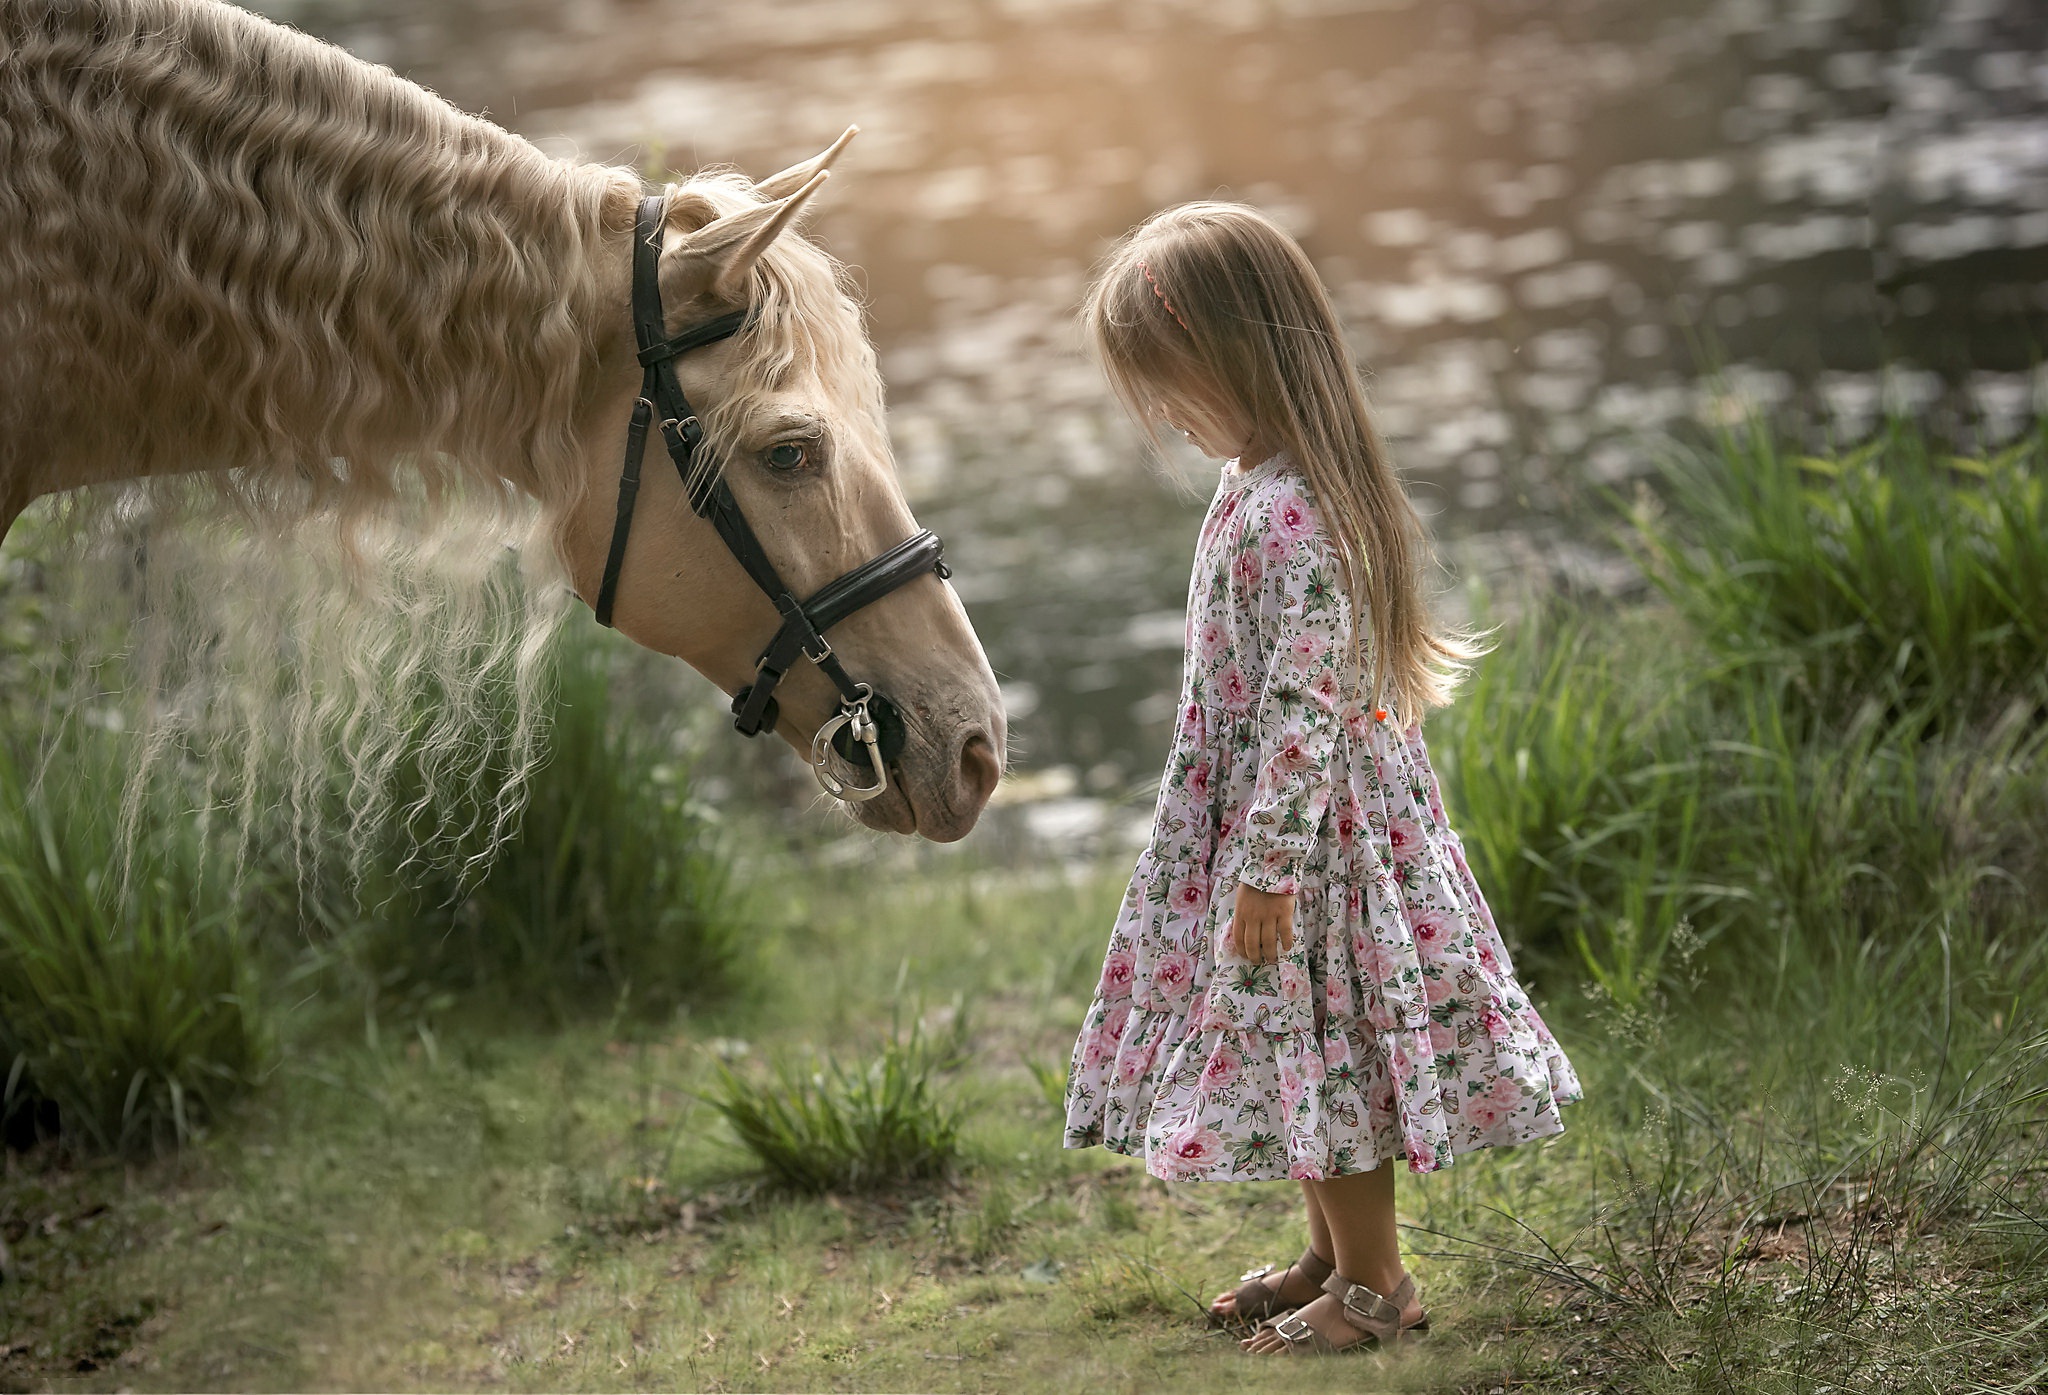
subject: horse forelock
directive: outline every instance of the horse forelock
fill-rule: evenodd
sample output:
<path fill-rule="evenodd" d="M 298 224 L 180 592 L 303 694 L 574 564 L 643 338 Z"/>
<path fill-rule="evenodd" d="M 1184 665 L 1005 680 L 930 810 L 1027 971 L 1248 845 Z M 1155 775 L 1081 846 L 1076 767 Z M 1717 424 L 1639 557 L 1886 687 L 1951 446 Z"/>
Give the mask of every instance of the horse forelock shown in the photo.
<path fill-rule="evenodd" d="M 738 429 L 764 396 L 787 390 L 796 380 L 810 376 L 831 392 L 846 414 L 839 427 L 853 431 L 876 458 L 887 459 L 882 379 L 848 269 L 816 240 L 792 230 L 772 243 L 754 269 L 747 299 L 755 320 L 747 333 L 736 337 L 732 392 L 705 411 L 707 438 L 718 452 L 738 437 Z M 739 212 L 764 201 L 749 178 L 736 172 L 713 168 L 668 187 L 673 220 L 687 228 L 713 217 Z"/>

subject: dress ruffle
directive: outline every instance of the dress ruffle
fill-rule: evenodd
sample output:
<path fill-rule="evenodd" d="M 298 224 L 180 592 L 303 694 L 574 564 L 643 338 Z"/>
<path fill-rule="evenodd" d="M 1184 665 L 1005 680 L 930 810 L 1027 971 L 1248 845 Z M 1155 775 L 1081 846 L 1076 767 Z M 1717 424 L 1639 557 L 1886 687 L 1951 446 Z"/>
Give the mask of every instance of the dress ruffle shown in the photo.
<path fill-rule="evenodd" d="M 1436 782 L 1423 754 L 1405 742 L 1395 761 L 1424 778 L 1388 781 L 1376 762 L 1350 774 L 1329 818 L 1341 879 L 1311 873 L 1298 888 L 1294 947 L 1275 964 L 1255 965 L 1233 955 L 1228 946 L 1230 860 L 1219 856 L 1217 876 L 1197 862 L 1141 853 L 1113 929 L 1102 974 L 1072 1055 L 1067 1100 L 1067 1146 L 1098 1145 L 1145 1160 L 1152 1174 L 1178 1180 L 1320 1178 L 1370 1170 L 1389 1158 L 1405 1158 L 1412 1172 L 1435 1171 L 1470 1149 L 1529 1141 L 1562 1131 L 1557 1108 L 1582 1094 L 1572 1067 L 1521 990 L 1456 838 L 1432 807 Z"/>

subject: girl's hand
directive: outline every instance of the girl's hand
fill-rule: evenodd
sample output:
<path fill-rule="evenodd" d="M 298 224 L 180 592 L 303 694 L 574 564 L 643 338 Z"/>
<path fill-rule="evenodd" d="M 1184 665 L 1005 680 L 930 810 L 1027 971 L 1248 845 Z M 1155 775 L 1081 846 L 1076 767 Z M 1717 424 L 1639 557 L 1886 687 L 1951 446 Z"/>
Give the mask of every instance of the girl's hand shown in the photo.
<path fill-rule="evenodd" d="M 1236 890 L 1231 936 L 1233 949 L 1241 957 L 1256 963 L 1272 963 L 1291 948 L 1294 941 L 1292 925 L 1295 907 L 1295 895 L 1273 893 L 1240 883 Z"/>

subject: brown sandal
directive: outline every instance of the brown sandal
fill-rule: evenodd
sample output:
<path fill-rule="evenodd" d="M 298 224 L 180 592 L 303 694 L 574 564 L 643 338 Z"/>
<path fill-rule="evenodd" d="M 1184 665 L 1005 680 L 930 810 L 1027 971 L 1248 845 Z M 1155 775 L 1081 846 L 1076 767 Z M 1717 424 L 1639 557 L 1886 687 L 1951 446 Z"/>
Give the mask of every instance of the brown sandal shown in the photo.
<path fill-rule="evenodd" d="M 1265 1282 L 1266 1276 L 1275 1274 L 1275 1266 L 1268 1264 L 1242 1274 L 1239 1287 L 1234 1291 L 1235 1308 L 1228 1314 L 1211 1309 L 1212 1316 L 1219 1320 L 1256 1322 L 1295 1306 L 1280 1296 L 1289 1269 L 1297 1269 L 1311 1282 L 1321 1286 L 1334 1272 L 1334 1267 L 1310 1247 L 1291 1265 L 1280 1270 L 1271 1283 Z"/>
<path fill-rule="evenodd" d="M 1334 1272 L 1321 1285 L 1326 1293 L 1338 1299 L 1343 1319 L 1336 1325 L 1350 1329 L 1350 1335 L 1314 1326 L 1305 1315 L 1305 1307 L 1267 1325 L 1286 1342 L 1288 1354 L 1331 1353 L 1374 1344 L 1388 1347 L 1430 1328 L 1426 1312 L 1412 1324 L 1401 1325 L 1401 1314 L 1416 1294 L 1412 1276 L 1405 1275 L 1393 1295 L 1385 1296 Z"/>

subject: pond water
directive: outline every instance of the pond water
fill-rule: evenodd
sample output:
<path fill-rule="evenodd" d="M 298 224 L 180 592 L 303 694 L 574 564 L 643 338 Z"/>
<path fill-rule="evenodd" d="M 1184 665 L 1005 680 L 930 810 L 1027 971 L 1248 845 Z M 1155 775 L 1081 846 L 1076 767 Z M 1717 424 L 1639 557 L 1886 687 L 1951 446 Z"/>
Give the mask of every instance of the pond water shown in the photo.
<path fill-rule="evenodd" d="M 1763 409 L 1820 441 L 1865 435 L 1887 408 L 1913 410 L 1955 437 L 1997 442 L 2037 419 L 2048 391 L 2048 6 L 2030 0 L 1045 0 L 504 0 L 275 0 L 258 6 L 407 74 L 562 154 L 681 167 L 730 160 L 760 175 L 813 153 L 851 121 L 864 128 L 822 201 L 816 232 L 861 273 L 886 374 L 903 479 L 922 520 L 947 537 L 959 582 L 1009 693 L 1028 790 L 1080 799 L 1150 776 L 1165 749 L 1192 532 L 1213 475 L 1191 458 L 1151 466 L 1082 355 L 1072 321 L 1090 266 L 1116 235 L 1160 205 L 1217 195 L 1258 202 L 1299 234 L 1338 298 L 1401 466 L 1458 574 L 1621 588 L 1629 579 L 1583 522 L 1590 494 L 1645 472 L 1659 433 Z"/>

